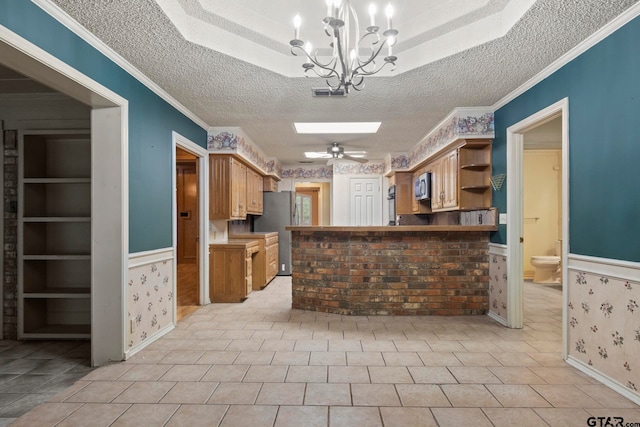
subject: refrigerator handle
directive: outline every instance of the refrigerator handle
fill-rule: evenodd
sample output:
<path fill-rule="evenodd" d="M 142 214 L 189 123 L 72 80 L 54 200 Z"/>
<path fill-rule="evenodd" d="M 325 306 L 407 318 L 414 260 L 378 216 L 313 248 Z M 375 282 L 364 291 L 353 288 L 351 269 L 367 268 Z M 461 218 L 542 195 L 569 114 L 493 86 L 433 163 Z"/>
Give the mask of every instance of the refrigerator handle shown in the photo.
<path fill-rule="evenodd" d="M 293 221 L 292 221 L 295 226 L 299 225 L 297 217 L 297 212 L 298 206 L 294 198 L 293 208 L 293 212 L 292 217 Z"/>

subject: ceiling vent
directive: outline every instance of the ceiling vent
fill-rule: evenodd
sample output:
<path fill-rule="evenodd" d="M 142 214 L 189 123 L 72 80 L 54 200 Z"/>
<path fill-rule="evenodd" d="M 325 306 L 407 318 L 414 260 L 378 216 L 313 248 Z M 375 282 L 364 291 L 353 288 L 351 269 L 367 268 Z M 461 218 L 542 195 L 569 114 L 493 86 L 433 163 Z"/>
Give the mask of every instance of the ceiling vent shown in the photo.
<path fill-rule="evenodd" d="M 319 88 L 312 88 L 312 97 L 345 97 L 348 95 L 343 88 L 338 89 L 334 90 L 328 87 L 323 87 Z"/>
<path fill-rule="evenodd" d="M 315 163 L 313 161 L 309 161 L 305 160 L 306 161 L 299 161 L 300 164 L 311 164 Z"/>

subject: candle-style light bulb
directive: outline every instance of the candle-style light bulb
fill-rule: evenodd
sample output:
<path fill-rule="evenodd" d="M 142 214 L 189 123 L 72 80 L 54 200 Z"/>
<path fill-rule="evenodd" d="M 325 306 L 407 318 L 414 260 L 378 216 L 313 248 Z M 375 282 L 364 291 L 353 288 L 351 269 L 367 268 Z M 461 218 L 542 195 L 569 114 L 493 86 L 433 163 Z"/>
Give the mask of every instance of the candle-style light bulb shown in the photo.
<path fill-rule="evenodd" d="M 305 45 L 305 50 L 309 56 L 310 55 L 311 55 L 313 48 L 311 42 L 307 41 Z"/>
<path fill-rule="evenodd" d="M 387 38 L 388 52 L 388 56 L 392 56 L 392 47 L 395 43 L 395 41 L 396 41 L 394 36 L 390 36 Z"/>
<path fill-rule="evenodd" d="M 372 3 L 369 7 L 370 22 L 370 26 L 373 27 L 375 26 L 375 15 L 377 11 L 376 5 Z"/>
<path fill-rule="evenodd" d="M 327 10 L 327 17 L 329 17 L 333 16 L 333 0 L 326 0 Z"/>
<path fill-rule="evenodd" d="M 391 29 L 392 27 L 392 19 L 394 11 L 392 5 L 389 3 L 386 8 L 385 11 L 387 19 L 387 23 L 388 29 Z"/>
<path fill-rule="evenodd" d="M 294 18 L 294 38 L 295 40 L 299 40 L 299 35 L 301 23 L 301 18 L 299 14 L 296 14 Z"/>
<path fill-rule="evenodd" d="M 339 14 L 340 7 L 342 2 L 342 0 L 335 0 L 333 1 L 334 9 L 334 17 L 337 17 Z"/>

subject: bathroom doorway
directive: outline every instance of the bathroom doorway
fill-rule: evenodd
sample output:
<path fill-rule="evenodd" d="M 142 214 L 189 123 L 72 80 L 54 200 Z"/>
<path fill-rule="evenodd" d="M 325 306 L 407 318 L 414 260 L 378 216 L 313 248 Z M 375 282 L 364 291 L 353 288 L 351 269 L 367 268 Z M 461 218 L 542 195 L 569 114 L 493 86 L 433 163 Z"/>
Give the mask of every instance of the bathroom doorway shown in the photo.
<path fill-rule="evenodd" d="M 523 211 L 523 287 L 524 329 L 537 338 L 546 340 L 548 346 L 545 350 L 559 353 L 561 349 L 562 319 L 562 279 L 561 275 L 562 257 L 562 115 L 555 117 L 523 133 Z"/>
<path fill-rule="evenodd" d="M 524 278 L 533 278 L 536 269 L 531 263 L 531 256 L 552 256 L 555 252 L 555 242 L 560 241 L 560 272 L 546 270 L 548 277 L 544 277 L 539 281 L 553 281 L 557 279 L 561 283 L 566 283 L 567 273 L 566 262 L 568 251 L 568 99 L 565 98 L 514 125 L 507 129 L 507 206 L 508 294 L 507 325 L 512 328 L 523 328 L 529 333 L 548 340 L 550 344 L 548 351 L 561 352 L 566 359 L 566 315 L 567 287 L 556 283 L 539 284 Z M 543 189 L 549 186 L 555 186 L 549 193 Z"/>

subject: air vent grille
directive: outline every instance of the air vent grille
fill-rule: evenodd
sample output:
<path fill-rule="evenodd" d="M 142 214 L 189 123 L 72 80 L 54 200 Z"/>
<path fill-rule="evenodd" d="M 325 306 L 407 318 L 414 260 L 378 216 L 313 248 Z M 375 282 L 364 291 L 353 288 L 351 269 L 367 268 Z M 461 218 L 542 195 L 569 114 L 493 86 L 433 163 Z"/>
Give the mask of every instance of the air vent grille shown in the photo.
<path fill-rule="evenodd" d="M 347 95 L 344 89 L 342 88 L 339 89 L 334 91 L 330 88 L 328 87 L 324 87 L 320 88 L 312 88 L 312 93 L 313 97 L 346 97 Z"/>

